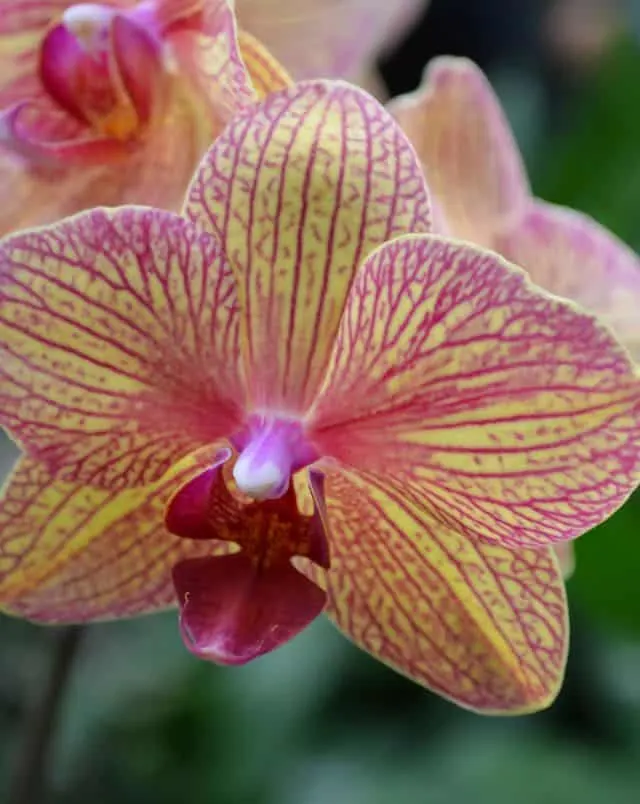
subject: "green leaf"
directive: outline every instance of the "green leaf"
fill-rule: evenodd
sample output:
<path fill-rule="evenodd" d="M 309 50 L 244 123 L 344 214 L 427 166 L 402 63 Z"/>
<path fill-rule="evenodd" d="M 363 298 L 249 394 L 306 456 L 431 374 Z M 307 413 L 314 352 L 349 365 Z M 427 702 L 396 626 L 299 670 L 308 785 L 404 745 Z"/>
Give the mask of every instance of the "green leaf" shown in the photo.
<path fill-rule="evenodd" d="M 640 494 L 636 494 L 625 506 L 606 522 L 581 538 L 576 543 L 576 570 L 568 585 L 569 595 L 594 621 L 615 632 L 640 638 Z"/>

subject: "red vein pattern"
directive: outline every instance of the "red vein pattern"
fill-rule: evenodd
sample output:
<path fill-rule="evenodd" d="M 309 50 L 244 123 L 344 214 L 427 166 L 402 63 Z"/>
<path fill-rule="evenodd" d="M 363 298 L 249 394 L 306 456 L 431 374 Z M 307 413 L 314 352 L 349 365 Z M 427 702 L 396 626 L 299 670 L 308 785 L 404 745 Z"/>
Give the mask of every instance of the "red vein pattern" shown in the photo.
<path fill-rule="evenodd" d="M 133 207 L 115 211 L 93 210 L 48 229 L 22 233 L 5 240 L 0 247 L 0 419 L 31 456 L 39 458 L 62 478 L 112 488 L 124 488 L 155 481 L 187 452 L 210 443 L 232 431 L 241 416 L 243 394 L 239 379 L 238 310 L 233 276 L 216 241 L 170 213 Z"/>
<path fill-rule="evenodd" d="M 327 576 L 328 614 L 342 631 L 358 645 L 402 673 L 465 707 L 483 712 L 510 713 L 533 711 L 548 705 L 556 695 L 562 680 L 568 636 L 564 587 L 552 550 L 511 550 L 471 540 L 428 515 L 429 499 L 408 500 L 398 482 L 382 481 L 355 473 L 328 475 L 326 489 L 331 540 L 331 568 Z"/>
<path fill-rule="evenodd" d="M 81 622 L 99 619 L 135 616 L 176 604 L 171 572 L 176 562 L 186 558 L 227 553 L 230 548 L 225 544 L 197 543 L 171 535 L 164 527 L 164 510 L 171 492 L 203 468 L 194 460 L 152 486 L 140 487 L 134 491 L 114 492 L 54 480 L 44 465 L 27 458 L 22 461 L 7 485 L 0 514 L 0 605 L 11 613 L 42 622 Z"/>
<path fill-rule="evenodd" d="M 625 244 L 590 217 L 575 211 L 538 201 L 532 202 L 524 218 L 496 239 L 496 248 L 509 259 L 526 269 L 534 282 L 558 295 L 572 299 L 598 315 L 603 322 L 610 326 L 618 338 L 629 350 L 636 361 L 640 361 L 640 257 Z"/>
<path fill-rule="evenodd" d="M 469 535 L 512 546 L 541 545 L 577 537 L 616 510 L 637 484 L 640 476 L 640 378 L 609 332 L 590 316 L 528 284 L 525 274 L 491 253 L 435 237 L 405 237 L 379 248 L 364 264 L 356 278 L 341 325 L 324 392 L 310 418 L 311 436 L 322 454 L 333 456 L 348 465 L 403 479 L 407 493 L 419 496 L 442 522 Z"/>
<path fill-rule="evenodd" d="M 358 265 L 374 247 L 399 234 L 430 231 L 430 209 L 420 165 L 398 126 L 375 100 L 357 88 L 337 82 L 301 82 L 291 89 L 272 94 L 250 112 L 238 115 L 214 144 L 200 166 L 188 194 L 184 213 L 198 226 L 221 237 L 228 258 L 239 276 L 239 296 L 243 313 L 242 327 L 247 341 L 247 373 L 252 404 L 258 409 L 267 406 L 292 414 L 306 409 L 321 381 L 349 288 Z"/>
<path fill-rule="evenodd" d="M 415 93 L 395 99 L 388 107 L 415 147 L 426 171 L 429 187 L 441 208 L 450 230 L 459 238 L 490 247 L 490 235 L 504 219 L 516 216 L 528 198 L 528 182 L 522 161 L 507 121 L 488 81 L 480 69 L 466 59 L 443 57 L 432 60 L 425 72 L 422 85 Z"/>

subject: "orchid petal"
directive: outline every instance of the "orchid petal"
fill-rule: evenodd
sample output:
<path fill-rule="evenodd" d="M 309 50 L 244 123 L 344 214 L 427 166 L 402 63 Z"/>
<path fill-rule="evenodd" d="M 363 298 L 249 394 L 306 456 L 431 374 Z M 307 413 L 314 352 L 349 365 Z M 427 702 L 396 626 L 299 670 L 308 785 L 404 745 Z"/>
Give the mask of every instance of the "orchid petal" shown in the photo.
<path fill-rule="evenodd" d="M 209 12 L 215 15 L 219 5 L 232 5 L 234 0 L 187 0 L 153 0 L 151 4 L 141 3 L 137 4 L 129 11 L 129 16 L 144 27 L 153 30 L 166 31 L 175 27 L 198 25 L 202 18 L 203 12 Z M 120 2 L 127 2 L 127 0 L 120 0 Z"/>
<path fill-rule="evenodd" d="M 73 91 L 75 87 L 75 76 L 80 62 L 85 67 L 93 68 L 91 78 L 83 86 L 85 93 L 88 88 L 95 90 L 96 79 L 100 91 L 111 97 L 111 81 L 106 69 L 89 56 L 78 40 L 63 24 L 59 23 L 49 30 L 44 37 L 40 49 L 40 77 L 48 95 L 67 112 L 86 124 L 90 122 L 85 113 L 84 104 L 80 102 L 77 93 Z"/>
<path fill-rule="evenodd" d="M 399 478 L 423 497 L 435 517 L 468 535 L 511 546 L 536 546 L 574 538 L 602 521 L 623 503 L 640 479 L 640 379 L 622 348 L 596 319 L 529 284 L 524 273 L 492 253 L 439 237 L 402 237 L 376 251 L 358 272 L 342 321 L 324 392 L 310 418 L 310 435 L 320 452 L 355 467 Z"/>
<path fill-rule="evenodd" d="M 111 31 L 113 56 L 122 84 L 135 110 L 139 123 L 144 127 L 152 121 L 159 123 L 159 115 L 164 111 L 163 84 L 169 80 L 163 69 L 161 44 L 142 28 L 123 15 L 116 15 L 113 20 Z"/>
<path fill-rule="evenodd" d="M 566 658 L 568 627 L 563 583 L 552 550 L 511 550 L 470 539 L 429 515 L 430 498 L 417 495 L 405 496 L 401 483 L 389 479 L 381 480 L 353 473 L 335 473 L 326 478 L 327 509 L 329 513 L 332 565 L 327 577 L 328 614 L 353 642 L 415 681 L 469 709 L 492 714 L 515 714 L 539 710 L 550 704 L 560 688 Z"/>
<path fill-rule="evenodd" d="M 488 81 L 479 68 L 466 59 L 443 57 L 432 60 L 426 70 L 422 85 L 415 93 L 401 97 L 391 102 L 388 108 L 398 121 L 416 149 L 425 169 L 429 186 L 439 204 L 450 229 L 456 236 L 480 245 L 490 246 L 492 233 L 506 220 L 516 217 L 527 201 L 528 183 L 519 151 L 500 105 Z"/>
<path fill-rule="evenodd" d="M 108 618 L 134 616 L 176 604 L 171 572 L 173 565 L 180 560 L 228 552 L 228 544 L 198 545 L 173 536 L 163 525 L 164 508 L 171 493 L 203 467 L 206 456 L 188 459 L 154 485 L 120 492 L 91 488 L 55 480 L 44 465 L 28 458 L 22 459 L 5 487 L 0 515 L 0 605 L 11 613 L 42 622 L 77 622 Z"/>
<path fill-rule="evenodd" d="M 0 19 L 0 37 L 16 36 L 28 32 L 41 35 L 43 29 L 47 28 L 51 21 L 62 15 L 69 5 L 69 0 L 14 0 L 3 3 L 3 10 Z"/>
<path fill-rule="evenodd" d="M 540 202 L 532 202 L 527 213 L 520 222 L 496 239 L 496 246 L 507 258 L 526 269 L 534 282 L 557 295 L 572 299 L 600 317 L 610 327 L 636 360 L 640 361 L 640 259 L 629 247 L 588 216 L 572 210 Z"/>
<path fill-rule="evenodd" d="M 260 42 L 246 32 L 240 31 L 237 36 L 243 61 L 249 73 L 257 98 L 262 99 L 271 93 L 284 89 L 293 84 L 293 80 L 288 73 Z"/>
<path fill-rule="evenodd" d="M 562 542 L 564 543 L 555 544 L 552 548 L 554 552 L 564 579 L 567 580 L 572 576 L 575 568 L 575 555 L 574 544 L 571 542 Z"/>
<path fill-rule="evenodd" d="M 0 234 L 49 223 L 91 207 L 134 203 L 177 210 L 183 201 L 185 189 L 202 154 L 209 143 L 211 129 L 176 79 L 171 88 L 170 113 L 160 126 L 151 126 L 144 141 L 138 144 L 120 143 L 102 138 L 93 140 L 85 133 L 82 139 L 64 141 L 65 127 L 78 124 L 57 112 L 51 115 L 34 104 L 29 104 L 28 111 L 34 122 L 26 129 L 25 111 L 20 112 L 20 129 L 15 131 L 14 116 L 19 112 L 8 109 L 3 118 L 5 147 L 11 146 L 16 156 L 0 152 L 0 163 L 7 202 L 0 210 Z M 68 170 L 67 157 L 82 165 L 83 170 Z M 16 157 L 20 154 L 38 158 L 35 163 Z M 98 155 L 103 163 L 93 164 Z"/>
<path fill-rule="evenodd" d="M 209 112 L 210 122 L 215 128 L 215 135 L 236 113 L 252 104 L 256 98 L 249 74 L 243 62 L 238 42 L 235 18 L 227 0 L 209 0 L 204 9 L 202 18 L 197 28 L 179 27 L 167 33 L 166 41 L 179 70 L 190 82 L 195 91 L 205 103 Z"/>
<path fill-rule="evenodd" d="M 188 194 L 184 214 L 202 229 L 218 234 L 238 278 L 250 402 L 257 408 L 272 406 L 293 414 L 307 407 L 320 385 L 355 269 L 374 247 L 399 234 L 430 230 L 429 203 L 421 169 L 404 135 L 383 108 L 363 91 L 343 83 L 319 81 L 299 84 L 288 90 L 273 94 L 250 110 L 237 116 L 204 157 Z"/>
<path fill-rule="evenodd" d="M 37 457 L 63 478 L 113 488 L 147 483 L 159 478 L 175 462 L 189 452 L 229 434 L 237 425 L 242 399 L 238 376 L 238 325 L 234 279 L 217 242 L 177 216 L 161 211 L 133 207 L 116 210 L 93 210 L 51 227 L 18 234 L 0 243 L 0 328 L 2 377 L 0 381 L 1 421 L 32 457 Z"/>
<path fill-rule="evenodd" d="M 32 165 L 53 168 L 63 165 L 68 168 L 76 168 L 120 162 L 130 154 L 131 148 L 125 143 L 105 136 L 93 135 L 91 131 L 58 110 L 51 110 L 48 105 L 27 101 L 0 112 L 0 141 L 14 152 L 30 161 Z"/>
<path fill-rule="evenodd" d="M 235 0 L 240 25 L 262 41 L 298 79 L 321 76 L 329 78 L 356 77 L 364 64 L 372 61 L 382 47 L 392 47 L 394 42 L 425 6 L 424 0 L 345 0 L 341 2 L 320 2 L 314 0 Z"/>

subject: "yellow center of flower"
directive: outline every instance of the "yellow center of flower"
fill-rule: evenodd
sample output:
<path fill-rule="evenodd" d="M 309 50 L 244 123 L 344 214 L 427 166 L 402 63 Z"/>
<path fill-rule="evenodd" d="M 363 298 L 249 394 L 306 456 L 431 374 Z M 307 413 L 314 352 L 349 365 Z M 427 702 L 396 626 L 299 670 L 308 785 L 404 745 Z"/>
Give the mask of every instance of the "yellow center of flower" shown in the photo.
<path fill-rule="evenodd" d="M 132 105 L 124 103 L 114 108 L 107 114 L 101 117 L 97 117 L 93 122 L 93 126 L 96 131 L 104 136 L 124 141 L 131 139 L 139 131 L 139 122 L 138 117 Z"/>

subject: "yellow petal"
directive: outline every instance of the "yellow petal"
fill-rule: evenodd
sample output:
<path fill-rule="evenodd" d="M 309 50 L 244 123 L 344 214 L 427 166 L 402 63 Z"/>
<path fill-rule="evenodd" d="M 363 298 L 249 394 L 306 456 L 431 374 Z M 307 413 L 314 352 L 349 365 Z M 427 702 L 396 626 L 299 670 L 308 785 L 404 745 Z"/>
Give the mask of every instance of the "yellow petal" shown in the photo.
<path fill-rule="evenodd" d="M 261 43 L 247 32 L 239 31 L 238 38 L 241 55 L 251 79 L 254 88 L 259 99 L 266 97 L 269 93 L 284 89 L 293 84 L 293 80 L 285 69 L 269 52 Z"/>
<path fill-rule="evenodd" d="M 79 482 L 121 488 L 155 481 L 185 454 L 233 433 L 242 417 L 242 388 L 239 373 L 238 315 L 234 278 L 218 243 L 172 213 L 136 207 L 125 207 L 115 210 L 91 210 L 54 226 L 13 235 L 0 243 L 0 347 L 3 375 L 0 379 L 0 420 L 30 455 L 43 461 L 59 476 Z"/>
<path fill-rule="evenodd" d="M 567 650 L 568 628 L 564 587 L 552 550 L 510 550 L 469 539 L 428 515 L 429 499 L 405 496 L 401 485 L 388 480 L 378 481 L 353 473 L 328 475 L 325 486 L 330 532 L 331 568 L 327 575 L 328 613 L 341 630 L 361 647 L 410 678 L 466 708 L 493 714 L 519 714 L 543 709 L 554 700 L 562 681 Z"/>
<path fill-rule="evenodd" d="M 164 510 L 171 494 L 205 466 L 210 456 L 209 452 L 199 458 L 188 458 L 156 484 L 122 492 L 114 492 L 57 481 L 42 464 L 28 458 L 22 459 L 5 485 L 0 513 L 0 606 L 9 612 L 42 622 L 77 622 L 103 618 L 133 616 L 175 604 L 171 570 L 176 560 L 228 550 L 226 545 L 198 543 L 173 536 L 164 528 Z"/>
<path fill-rule="evenodd" d="M 399 478 L 430 500 L 432 508 L 443 520 L 475 537 L 513 546 L 541 546 L 577 537 L 607 518 L 625 501 L 640 481 L 640 376 L 610 332 L 589 314 L 546 293 L 528 281 L 526 275 L 494 253 L 433 236 L 399 238 L 375 251 L 357 273 L 337 336 L 335 350 L 324 388 L 309 418 L 310 435 L 322 455 L 330 455 L 347 465 Z"/>
<path fill-rule="evenodd" d="M 413 151 L 396 123 L 369 94 L 341 82 L 318 81 L 298 84 L 291 89 L 269 95 L 264 101 L 237 117 L 213 145 L 194 178 L 184 212 L 200 228 L 218 235 L 237 275 L 246 353 L 245 371 L 253 407 L 275 407 L 285 414 L 305 409 L 316 392 L 323 375 L 351 281 L 358 266 L 374 247 L 402 233 L 429 231 L 431 213 L 421 168 Z"/>

